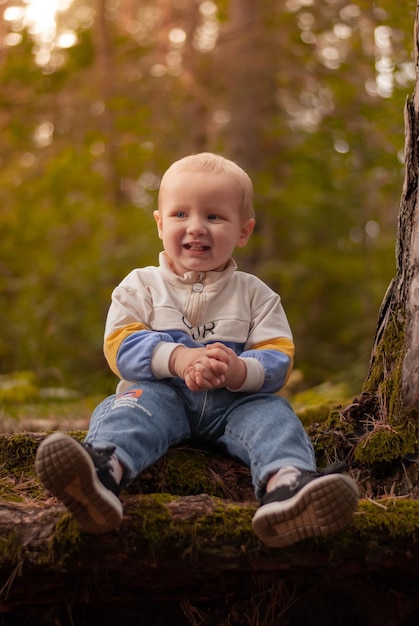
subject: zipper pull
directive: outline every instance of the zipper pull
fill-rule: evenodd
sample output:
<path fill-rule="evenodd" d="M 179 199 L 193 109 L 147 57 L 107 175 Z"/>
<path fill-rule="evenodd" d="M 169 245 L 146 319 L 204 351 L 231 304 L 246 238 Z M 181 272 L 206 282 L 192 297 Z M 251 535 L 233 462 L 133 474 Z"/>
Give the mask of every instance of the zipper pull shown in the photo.
<path fill-rule="evenodd" d="M 200 272 L 198 276 L 198 282 L 197 282 L 192 286 L 192 290 L 197 293 L 201 293 L 204 289 L 204 285 L 203 283 L 205 275 L 205 273 L 204 272 Z"/>

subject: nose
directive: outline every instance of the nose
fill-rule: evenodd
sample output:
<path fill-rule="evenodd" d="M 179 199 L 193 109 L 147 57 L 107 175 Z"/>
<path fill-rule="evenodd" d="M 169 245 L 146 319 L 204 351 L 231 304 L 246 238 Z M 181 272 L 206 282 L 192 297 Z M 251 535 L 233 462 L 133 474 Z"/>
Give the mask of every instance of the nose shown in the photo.
<path fill-rule="evenodd" d="M 207 230 L 205 219 L 200 216 L 190 216 L 187 223 L 187 232 L 192 235 L 201 234 L 206 234 Z"/>

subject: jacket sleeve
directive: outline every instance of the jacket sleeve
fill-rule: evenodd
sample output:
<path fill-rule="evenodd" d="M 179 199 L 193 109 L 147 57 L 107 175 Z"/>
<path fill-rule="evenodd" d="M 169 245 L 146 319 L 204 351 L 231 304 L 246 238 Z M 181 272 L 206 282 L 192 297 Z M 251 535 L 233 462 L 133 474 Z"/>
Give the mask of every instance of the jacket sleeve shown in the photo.
<path fill-rule="evenodd" d="M 239 391 L 258 391 L 270 393 L 276 393 L 284 386 L 288 379 L 293 367 L 295 350 L 291 330 L 279 296 L 270 290 L 269 298 L 263 298 L 262 303 L 258 304 L 253 311 L 252 322 L 247 342 L 240 356 L 245 361 L 247 368 L 247 377 Z"/>
<path fill-rule="evenodd" d="M 171 375 L 169 368 L 169 361 L 171 353 L 178 345 L 182 343 L 183 333 L 179 332 L 174 336 L 168 333 L 151 330 L 150 323 L 152 312 L 152 303 L 147 291 L 141 292 L 137 290 L 133 291 L 122 283 L 113 292 L 112 299 L 106 322 L 104 344 L 104 354 L 111 370 L 121 379 L 134 382 L 140 380 L 154 380 Z"/>

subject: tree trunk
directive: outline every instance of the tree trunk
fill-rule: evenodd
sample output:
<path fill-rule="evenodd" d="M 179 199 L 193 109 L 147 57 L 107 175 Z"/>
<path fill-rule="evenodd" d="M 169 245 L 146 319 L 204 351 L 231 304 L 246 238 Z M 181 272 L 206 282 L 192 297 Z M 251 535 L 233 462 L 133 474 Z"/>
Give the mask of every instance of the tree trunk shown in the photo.
<path fill-rule="evenodd" d="M 274 67 L 278 48 L 273 29 L 268 26 L 270 2 L 255 0 L 231 0 L 229 7 L 229 20 L 220 38 L 219 52 L 221 52 L 225 70 L 225 89 L 228 105 L 233 114 L 228 126 L 227 145 L 229 156 L 248 172 L 255 183 L 259 164 L 266 158 L 268 141 L 271 131 L 268 125 L 277 110 L 277 79 L 275 75 L 265 71 L 267 67 Z M 264 264 L 271 261 L 277 248 L 274 223 L 277 218 L 274 212 L 265 209 L 257 215 L 257 233 L 263 244 L 257 247 L 250 257 L 248 252 L 240 261 L 240 268 L 261 275 Z"/>
<path fill-rule="evenodd" d="M 109 201 L 117 207 L 122 197 L 118 170 L 117 145 L 114 118 L 112 107 L 112 77 L 115 71 L 115 66 L 113 60 L 112 45 L 109 33 L 109 22 L 106 17 L 106 0 L 96 0 L 96 12 L 94 26 L 95 63 L 96 69 L 97 95 L 104 107 L 101 116 L 101 129 L 104 138 L 105 148 L 103 160 L 104 168 L 104 175 Z M 108 215 L 109 225 L 109 233 L 113 232 L 113 219 Z"/>
<path fill-rule="evenodd" d="M 388 289 L 380 310 L 368 374 L 365 384 L 365 392 L 376 396 L 378 403 L 378 417 L 395 425 L 403 425 L 409 419 L 414 432 L 418 432 L 419 386 L 419 224 L 418 189 L 419 153 L 418 149 L 419 133 L 418 34 L 418 12 L 415 27 L 416 65 L 417 77 L 414 95 L 407 100 L 405 108 L 405 176 L 399 214 L 396 248 L 396 274 Z"/>

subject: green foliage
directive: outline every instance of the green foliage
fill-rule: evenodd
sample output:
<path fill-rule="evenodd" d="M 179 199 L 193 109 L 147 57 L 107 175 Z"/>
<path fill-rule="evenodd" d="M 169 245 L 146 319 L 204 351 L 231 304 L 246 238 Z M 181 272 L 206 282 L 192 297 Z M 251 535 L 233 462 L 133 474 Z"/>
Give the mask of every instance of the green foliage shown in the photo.
<path fill-rule="evenodd" d="M 338 406 L 349 404 L 349 400 L 345 401 L 348 397 L 348 390 L 345 384 L 337 384 L 323 383 L 323 384 L 294 394 L 290 399 L 293 408 L 305 426 L 314 423 L 319 423 L 325 421 L 331 412 Z"/>
<path fill-rule="evenodd" d="M 310 386 L 330 379 L 357 391 L 365 375 L 379 305 L 394 270 L 394 247 L 397 210 L 402 187 L 403 105 L 414 84 L 407 67 L 412 62 L 414 3 L 402 4 L 384 0 L 349 5 L 345 2 L 279 3 L 272 0 L 250 6 L 217 1 L 219 38 L 212 50 L 200 47 L 205 19 L 196 2 L 174 7 L 162 2 L 142 2 L 128 23 L 123 16 L 81 23 L 75 2 L 59 20 L 60 31 L 76 29 L 79 42 L 71 48 L 55 50 L 64 60 L 58 65 L 37 66 L 33 39 L 23 28 L 21 45 L 5 48 L 0 67 L 0 132 L 0 235 L 2 243 L 0 290 L 4 304 L 0 311 L 0 371 L 34 370 L 43 383 L 109 390 L 115 385 L 102 356 L 103 325 L 112 289 L 132 267 L 156 263 L 161 244 L 156 235 L 152 214 L 160 175 L 173 160 L 186 153 L 203 149 L 223 152 L 246 166 L 254 181 L 258 227 L 251 244 L 237 256 L 241 268 L 255 272 L 281 293 L 297 345 L 297 363 Z M 373 40 L 377 27 L 387 27 L 388 43 L 386 51 Z M 170 28 L 183 29 L 187 36 L 185 45 L 174 44 L 169 38 Z M 392 87 L 380 96 L 376 81 L 379 71 Z M 253 23 L 252 35 L 234 25 L 239 21 Z M 326 56 L 335 50 L 340 56 L 336 64 Z M 164 16 L 164 28 L 156 15 Z"/>
<path fill-rule="evenodd" d="M 35 382 L 35 375 L 31 372 L 17 372 L 7 375 L 0 375 L 0 406 L 4 404 L 15 404 L 29 401 L 33 401 L 39 396 L 39 390 Z"/>

